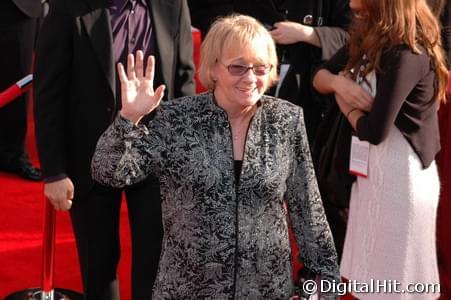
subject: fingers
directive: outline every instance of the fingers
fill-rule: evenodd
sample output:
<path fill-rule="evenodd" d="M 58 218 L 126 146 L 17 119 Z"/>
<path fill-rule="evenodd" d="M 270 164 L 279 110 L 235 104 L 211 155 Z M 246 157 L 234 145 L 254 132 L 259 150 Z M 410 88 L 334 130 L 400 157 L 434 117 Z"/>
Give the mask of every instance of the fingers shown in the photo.
<path fill-rule="evenodd" d="M 144 72 L 144 54 L 142 50 L 138 50 L 136 54 L 136 62 L 133 54 L 129 54 L 127 57 L 127 72 L 125 72 L 124 67 L 122 63 L 118 63 L 117 68 L 119 78 L 122 84 L 126 82 L 136 80 L 136 79 L 141 80 L 145 77 L 145 79 L 152 80 L 153 82 L 154 76 L 154 70 L 155 60 L 153 56 L 149 56 L 147 62 L 146 69 Z"/>
<path fill-rule="evenodd" d="M 74 196 L 74 187 L 70 179 L 67 178 L 51 183 L 46 183 L 44 186 L 44 194 L 46 197 L 57 211 L 66 211 L 70 209 L 72 205 L 72 200 Z"/>
<path fill-rule="evenodd" d="M 136 80 L 135 66 L 135 62 L 134 55 L 130 53 L 127 58 L 127 70 L 128 80 L 132 81 Z"/>
<path fill-rule="evenodd" d="M 67 191 L 66 196 L 68 200 L 72 200 L 74 197 L 74 189 L 73 185 L 69 185 Z"/>
<path fill-rule="evenodd" d="M 371 111 L 372 106 L 373 102 L 373 98 L 372 97 L 366 98 L 367 97 L 362 97 L 361 110 L 369 112 L 370 111 Z"/>
<path fill-rule="evenodd" d="M 144 74 L 144 62 L 143 64 L 144 56 L 143 51 L 139 50 L 138 50 L 136 54 L 136 65 L 135 69 L 137 78 L 140 80 L 143 78 Z"/>
<path fill-rule="evenodd" d="M 355 82 L 355 81 L 344 76 L 337 77 L 340 79 L 339 86 L 340 88 L 336 91 L 342 98 L 347 104 L 364 111 L 370 111 L 372 106 L 373 100 L 374 100 L 371 94 L 361 86 Z"/>
<path fill-rule="evenodd" d="M 278 26 L 280 25 L 277 23 L 275 23 L 273 28 L 270 32 L 271 35 L 273 39 L 274 39 L 277 43 L 280 38 L 281 38 L 282 34 L 282 33 Z"/>
<path fill-rule="evenodd" d="M 48 199 L 51 203 L 56 211 L 66 211 L 70 209 L 72 205 L 72 201 L 71 199 L 67 199 L 64 197 L 62 198 L 48 198 Z"/>
<path fill-rule="evenodd" d="M 352 104 L 359 109 L 365 111 L 370 111 L 372 106 L 373 101 L 373 97 L 363 88 L 359 86 L 359 88 L 358 92 L 355 96 L 354 98 L 355 98 Z"/>
<path fill-rule="evenodd" d="M 52 204 L 55 210 L 60 211 L 66 211 L 70 209 L 72 205 L 72 200 L 64 199 L 54 201 L 56 200 L 53 200 L 53 202 L 50 198 L 49 200 Z"/>
<path fill-rule="evenodd" d="M 117 66 L 117 70 L 118 74 L 121 84 L 126 84 L 128 81 L 127 75 L 126 75 L 124 67 L 122 63 L 118 63 Z"/>
<path fill-rule="evenodd" d="M 155 95 L 158 100 L 158 103 L 157 101 L 156 106 L 158 106 L 160 102 L 164 95 L 165 85 L 160 85 L 156 90 L 154 95 Z"/>
<path fill-rule="evenodd" d="M 154 56 L 149 56 L 147 62 L 146 70 L 146 74 L 145 75 L 146 79 L 151 80 L 153 83 L 154 76 L 154 72 L 155 60 Z"/>

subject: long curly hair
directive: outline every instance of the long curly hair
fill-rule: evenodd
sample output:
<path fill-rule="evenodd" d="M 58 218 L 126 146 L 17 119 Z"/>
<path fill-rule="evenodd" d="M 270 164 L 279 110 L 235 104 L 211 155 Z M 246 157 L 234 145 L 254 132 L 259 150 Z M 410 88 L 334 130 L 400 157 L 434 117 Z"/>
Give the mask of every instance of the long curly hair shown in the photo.
<path fill-rule="evenodd" d="M 362 7 L 356 14 L 350 28 L 349 50 L 350 56 L 346 67 L 348 71 L 358 65 L 364 55 L 368 58 L 368 64 L 365 73 L 375 70 L 380 71 L 381 58 L 384 52 L 396 46 L 405 44 L 415 53 L 420 53 L 420 46 L 424 48 L 431 59 L 436 72 L 435 97 L 438 101 L 445 101 L 448 73 L 441 44 L 441 31 L 438 19 L 432 12 L 425 0 L 361 0 Z"/>

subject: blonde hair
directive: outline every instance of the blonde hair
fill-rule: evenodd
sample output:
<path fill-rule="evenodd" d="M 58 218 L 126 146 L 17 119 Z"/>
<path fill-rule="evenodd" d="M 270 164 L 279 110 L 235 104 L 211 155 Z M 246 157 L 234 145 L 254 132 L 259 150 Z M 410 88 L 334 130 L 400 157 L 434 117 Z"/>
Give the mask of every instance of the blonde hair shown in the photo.
<path fill-rule="evenodd" d="M 446 90 L 448 74 L 443 52 L 441 45 L 441 35 L 440 26 L 437 19 L 432 13 L 425 0 L 362 0 L 362 8 L 355 17 L 350 30 L 349 52 L 350 56 L 346 69 L 349 70 L 356 66 L 365 54 L 369 62 L 366 74 L 372 70 L 380 70 L 381 57 L 384 52 L 398 45 L 405 44 L 415 53 L 421 53 L 419 46 L 424 47 L 427 53 L 431 58 L 436 73 L 435 98 L 440 101 L 445 101 L 446 97 Z"/>
<path fill-rule="evenodd" d="M 236 14 L 220 18 L 213 23 L 201 46 L 200 53 L 200 62 L 198 72 L 198 77 L 202 85 L 211 90 L 215 87 L 215 81 L 213 77 L 213 70 L 217 62 L 221 59 L 223 52 L 232 47 L 236 49 L 243 49 L 250 46 L 255 41 L 259 39 L 265 42 L 269 61 L 263 62 L 273 65 L 269 75 L 269 83 L 268 87 L 272 86 L 278 79 L 277 72 L 277 57 L 275 44 L 271 36 L 261 23 L 252 17 Z"/>

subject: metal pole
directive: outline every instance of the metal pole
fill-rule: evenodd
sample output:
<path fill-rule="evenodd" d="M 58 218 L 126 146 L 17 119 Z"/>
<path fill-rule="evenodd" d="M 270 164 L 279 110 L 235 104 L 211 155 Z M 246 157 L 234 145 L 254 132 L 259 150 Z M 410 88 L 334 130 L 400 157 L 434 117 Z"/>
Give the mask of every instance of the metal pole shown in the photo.
<path fill-rule="evenodd" d="M 53 286 L 54 280 L 54 268 L 55 246 L 55 229 L 56 217 L 55 210 L 47 198 L 44 205 L 44 216 L 43 240 L 42 263 L 42 289 L 41 300 L 54 300 Z"/>
<path fill-rule="evenodd" d="M 65 289 L 55 288 L 53 287 L 54 279 L 54 272 L 55 266 L 54 262 L 55 254 L 56 212 L 48 199 L 45 199 L 44 208 L 43 238 L 42 261 L 42 284 L 41 288 L 32 288 L 16 292 L 5 297 L 4 300 L 79 300 L 83 299 L 83 295 L 77 292 Z"/>
<path fill-rule="evenodd" d="M 45 199 L 44 208 L 43 248 L 42 257 L 42 288 L 31 288 L 12 293 L 4 298 L 4 300 L 79 300 L 83 299 L 83 295 L 77 292 L 70 290 L 58 288 L 54 289 L 53 285 L 54 273 L 55 242 L 56 212 L 48 199 Z M 6 90 L 0 93 L 0 108 L 6 105 L 31 88 L 33 76 L 30 74 L 18 81 Z"/>

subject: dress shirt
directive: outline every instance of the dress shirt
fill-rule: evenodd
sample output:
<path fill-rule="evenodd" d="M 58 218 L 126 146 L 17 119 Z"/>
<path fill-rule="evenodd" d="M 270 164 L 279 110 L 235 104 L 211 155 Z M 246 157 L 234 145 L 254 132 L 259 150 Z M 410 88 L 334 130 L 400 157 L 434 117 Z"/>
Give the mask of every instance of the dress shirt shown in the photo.
<path fill-rule="evenodd" d="M 153 37 L 153 30 L 149 4 L 144 0 L 113 0 L 109 9 L 111 16 L 111 25 L 113 37 L 113 50 L 115 63 L 121 62 L 126 66 L 127 55 L 130 53 L 134 53 L 138 50 L 143 50 L 145 57 L 155 54 L 155 41 Z"/>

